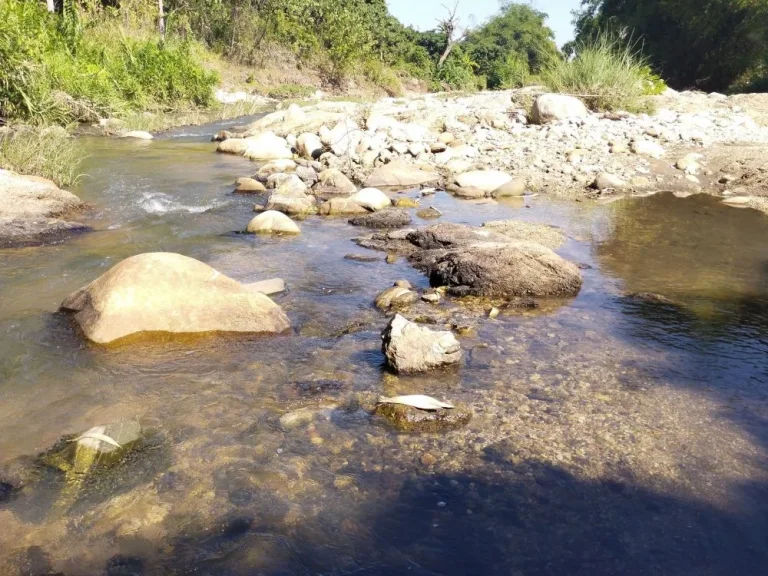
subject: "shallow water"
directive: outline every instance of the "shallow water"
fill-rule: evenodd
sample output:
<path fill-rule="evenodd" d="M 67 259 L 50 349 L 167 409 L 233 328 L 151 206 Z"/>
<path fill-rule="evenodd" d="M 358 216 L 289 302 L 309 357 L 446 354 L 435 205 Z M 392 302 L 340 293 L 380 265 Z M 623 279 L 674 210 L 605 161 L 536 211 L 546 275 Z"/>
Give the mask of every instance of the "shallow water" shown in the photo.
<path fill-rule="evenodd" d="M 86 222 L 96 230 L 55 246 L 0 251 L 0 574 L 763 574 L 768 560 L 768 217 L 746 210 L 723 207 L 713 197 L 661 195 L 603 205 L 553 202 L 539 196 L 487 206 L 461 202 L 443 193 L 422 200 L 422 206 L 436 205 L 444 220 L 477 224 L 507 217 L 560 225 L 570 240 L 558 253 L 584 265 L 585 283 L 579 297 L 541 310 L 505 312 L 496 320 L 477 318 L 476 334 L 460 337 L 466 355 L 459 371 L 398 378 L 384 369 L 379 333 L 387 320 L 371 304 L 376 294 L 400 277 L 425 288 L 428 281 L 404 261 L 387 265 L 382 255 L 356 247 L 351 239 L 365 233 L 344 220 L 311 217 L 301 224 L 303 235 L 273 239 L 233 233 L 244 228 L 255 199 L 230 194 L 235 178 L 255 171 L 245 159 L 215 154 L 210 136 L 220 125 L 171 132 L 151 142 L 86 137 L 88 177 L 75 192 L 94 207 Z M 222 272 L 246 283 L 276 276 L 286 279 L 290 291 L 275 298 L 291 317 L 294 330 L 278 337 L 202 337 L 105 348 L 84 344 L 68 318 L 55 311 L 63 298 L 129 255 L 148 251 L 176 251 L 205 261 Z M 153 440 L 138 454 L 90 483 L 38 470 L 31 461 L 62 438 L 100 424 L 137 418 Z M 469 405 L 476 415 L 466 428 L 445 434 L 401 435 L 357 406 L 381 394 L 424 393 Z M 312 420 L 295 426 L 280 425 L 282 414 L 303 408 L 314 411 Z M 342 258 L 348 253 L 380 255 L 380 261 L 362 264 Z M 665 303 L 628 294 L 661 294 Z"/>

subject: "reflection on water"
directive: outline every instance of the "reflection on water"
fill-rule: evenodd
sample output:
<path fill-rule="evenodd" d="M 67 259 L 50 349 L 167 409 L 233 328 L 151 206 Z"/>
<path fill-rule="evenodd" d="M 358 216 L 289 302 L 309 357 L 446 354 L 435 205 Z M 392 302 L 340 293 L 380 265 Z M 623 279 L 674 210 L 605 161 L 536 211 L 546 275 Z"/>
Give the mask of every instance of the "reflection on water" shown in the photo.
<path fill-rule="evenodd" d="M 705 196 L 680 199 L 665 195 L 605 205 L 548 202 L 541 197 L 490 206 L 461 202 L 441 193 L 421 201 L 440 209 L 444 220 L 471 223 L 511 217 L 560 225 L 571 240 L 558 252 L 586 266 L 583 293 L 562 308 L 504 312 L 497 320 L 478 319 L 476 333 L 460 337 L 466 356 L 460 371 L 397 378 L 383 370 L 379 333 L 386 320 L 371 304 L 376 294 L 400 277 L 426 288 L 427 280 L 404 262 L 356 262 L 343 255 L 364 252 L 350 241 L 363 232 L 340 219 L 307 218 L 298 238 L 270 238 L 231 234 L 246 227 L 255 198 L 230 195 L 233 179 L 255 171 L 245 159 L 215 154 L 206 137 L 219 126 L 172 133 L 149 143 L 89 138 L 88 178 L 76 192 L 95 207 L 87 219 L 96 231 L 56 246 L 2 251 L 0 264 L 0 574 L 140 574 L 761 574 L 768 559 L 767 388 L 768 217 L 725 207 Z M 64 297 L 130 254 L 160 250 L 182 252 L 245 282 L 282 276 L 290 289 L 276 298 L 292 319 L 294 331 L 277 337 L 202 337 L 105 349 L 82 342 L 68 317 L 54 312 Z M 103 423 L 136 419 L 158 439 L 94 482 L 79 482 L 74 497 L 65 478 L 36 458 L 64 437 Z M 376 395 L 424 393 L 469 404 L 475 416 L 466 428 L 445 434 L 399 435 L 367 412 Z"/>

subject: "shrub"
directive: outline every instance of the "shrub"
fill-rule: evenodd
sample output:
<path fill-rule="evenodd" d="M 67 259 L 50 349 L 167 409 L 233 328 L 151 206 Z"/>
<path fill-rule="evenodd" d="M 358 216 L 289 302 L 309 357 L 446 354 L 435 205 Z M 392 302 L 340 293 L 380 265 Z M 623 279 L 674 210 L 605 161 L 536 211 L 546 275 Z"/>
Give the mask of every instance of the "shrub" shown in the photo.
<path fill-rule="evenodd" d="M 64 124 L 74 121 L 90 121 L 97 117 L 124 113 L 130 110 L 152 107 L 208 106 L 212 101 L 212 89 L 217 81 L 216 75 L 203 69 L 191 52 L 191 43 L 185 40 L 163 41 L 156 37 L 125 33 L 117 19 L 102 12 L 85 20 L 70 6 L 63 16 L 47 13 L 42 3 L 19 0 L 1 0 L 0 5 L 0 19 L 11 24 L 0 29 L 0 115 L 39 124 L 54 123 Z"/>
<path fill-rule="evenodd" d="M 602 35 L 592 42 L 580 44 L 576 48 L 576 56 L 571 60 L 559 60 L 552 63 L 544 70 L 541 77 L 546 86 L 553 91 L 578 95 L 594 110 L 613 110 L 617 109 L 634 110 L 639 106 L 639 99 L 647 93 L 647 82 L 652 79 L 647 63 L 631 41 L 623 41 L 608 35 Z"/>

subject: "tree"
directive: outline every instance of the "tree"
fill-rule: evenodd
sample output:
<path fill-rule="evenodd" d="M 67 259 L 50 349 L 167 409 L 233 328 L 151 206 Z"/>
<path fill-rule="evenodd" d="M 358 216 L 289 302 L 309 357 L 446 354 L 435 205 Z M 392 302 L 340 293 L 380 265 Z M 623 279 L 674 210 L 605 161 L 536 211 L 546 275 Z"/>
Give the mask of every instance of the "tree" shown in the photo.
<path fill-rule="evenodd" d="M 486 76 L 488 88 L 496 88 L 520 84 L 528 74 L 539 74 L 549 61 L 561 57 L 553 38 L 555 33 L 545 24 L 547 15 L 534 9 L 529 6 L 512 2 L 505 2 L 499 13 L 483 26 L 470 34 L 465 44 L 466 49 L 475 63 L 479 74 Z"/>
<path fill-rule="evenodd" d="M 448 17 L 438 21 L 438 31 L 442 33 L 445 37 L 445 47 L 438 61 L 438 68 L 442 67 L 448 57 L 456 44 L 464 40 L 467 34 L 467 29 L 461 30 L 457 12 L 459 4 L 458 0 L 456 1 L 452 9 L 443 4 L 448 13 Z"/>
<path fill-rule="evenodd" d="M 662 75 L 671 86 L 680 89 L 693 87 L 708 90 L 727 90 L 742 77 L 765 66 L 768 58 L 768 0 L 659 0 L 652 2 L 645 0 L 583 0 L 581 10 L 575 16 L 574 22 L 577 33 L 577 41 L 588 41 L 604 30 L 612 31 L 623 30 L 639 42 L 656 72 Z"/>

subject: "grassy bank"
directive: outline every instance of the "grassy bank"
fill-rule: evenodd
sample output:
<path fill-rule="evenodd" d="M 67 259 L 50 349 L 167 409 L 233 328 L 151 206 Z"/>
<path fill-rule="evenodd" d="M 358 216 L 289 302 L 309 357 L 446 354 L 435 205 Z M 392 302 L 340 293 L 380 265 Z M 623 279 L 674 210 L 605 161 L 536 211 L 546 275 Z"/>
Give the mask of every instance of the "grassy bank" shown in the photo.
<path fill-rule="evenodd" d="M 21 174 L 41 176 L 53 181 L 62 188 L 73 185 L 81 178 L 80 165 L 84 157 L 81 149 L 66 129 L 56 126 L 43 128 L 26 126 L 14 129 L 7 128 L 0 132 L 0 168 L 13 171 Z"/>

